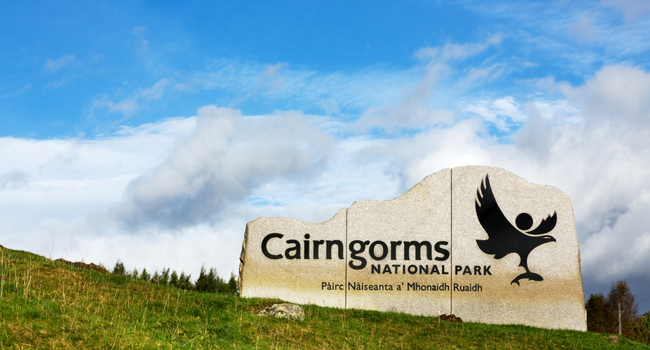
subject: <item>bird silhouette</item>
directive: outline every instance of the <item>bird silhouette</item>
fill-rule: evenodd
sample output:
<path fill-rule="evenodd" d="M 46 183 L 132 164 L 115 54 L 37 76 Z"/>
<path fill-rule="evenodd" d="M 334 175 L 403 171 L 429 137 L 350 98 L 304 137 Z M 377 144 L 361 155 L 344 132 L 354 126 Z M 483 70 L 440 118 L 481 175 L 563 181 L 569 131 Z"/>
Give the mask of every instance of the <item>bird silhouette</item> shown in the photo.
<path fill-rule="evenodd" d="M 517 253 L 520 257 L 520 265 L 527 271 L 515 278 L 511 283 L 519 284 L 519 280 L 526 278 L 530 280 L 543 281 L 542 276 L 529 270 L 527 262 L 527 258 L 531 251 L 542 244 L 556 241 L 551 235 L 542 235 L 554 229 L 557 221 L 557 213 L 550 215 L 539 224 L 535 229 L 525 232 L 532 227 L 533 221 L 532 217 L 526 213 L 519 214 L 515 221 L 517 228 L 512 225 L 504 215 L 497 203 L 491 188 L 488 174 L 481 183 L 480 192 L 477 188 L 477 198 L 475 205 L 477 216 L 479 221 L 489 237 L 487 240 L 476 240 L 479 247 L 485 254 L 494 255 L 494 259 L 500 259 L 511 253 Z"/>

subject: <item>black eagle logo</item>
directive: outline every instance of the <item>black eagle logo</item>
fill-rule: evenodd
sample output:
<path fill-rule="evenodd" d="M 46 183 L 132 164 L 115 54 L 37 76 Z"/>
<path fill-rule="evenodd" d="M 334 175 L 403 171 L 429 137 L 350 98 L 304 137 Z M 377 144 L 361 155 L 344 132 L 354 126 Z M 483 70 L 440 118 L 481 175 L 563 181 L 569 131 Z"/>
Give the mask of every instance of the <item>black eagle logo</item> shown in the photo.
<path fill-rule="evenodd" d="M 527 271 L 515 278 L 511 283 L 519 284 L 519 280 L 526 278 L 530 280 L 543 281 L 542 276 L 529 270 L 527 262 L 528 256 L 532 250 L 543 244 L 556 241 L 551 235 L 543 235 L 554 229 L 557 221 L 557 213 L 550 215 L 539 224 L 537 228 L 526 232 L 532 226 L 533 222 L 531 215 L 524 213 L 519 214 L 516 219 L 516 229 L 506 218 L 497 204 L 491 188 L 488 175 L 481 183 L 480 192 L 477 188 L 477 198 L 475 205 L 477 216 L 479 221 L 489 237 L 487 240 L 476 240 L 479 247 L 485 254 L 494 255 L 494 259 L 500 259 L 511 253 L 517 253 L 520 257 L 520 265 Z"/>

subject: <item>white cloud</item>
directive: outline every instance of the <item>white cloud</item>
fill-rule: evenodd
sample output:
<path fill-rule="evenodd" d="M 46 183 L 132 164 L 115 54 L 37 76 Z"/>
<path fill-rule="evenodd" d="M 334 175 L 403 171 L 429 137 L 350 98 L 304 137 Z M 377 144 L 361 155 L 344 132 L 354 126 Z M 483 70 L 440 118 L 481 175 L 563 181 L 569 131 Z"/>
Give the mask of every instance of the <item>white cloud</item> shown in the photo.
<path fill-rule="evenodd" d="M 154 84 L 152 87 L 143 89 L 136 94 L 137 97 L 141 97 L 150 100 L 160 99 L 166 88 L 170 83 L 169 79 L 163 78 Z"/>
<path fill-rule="evenodd" d="M 93 140 L 38 140 L 2 138 L 0 144 L 0 211 L 7 216 L 0 227 L 4 245 L 16 249 L 24 249 L 56 258 L 101 262 L 110 267 L 119 257 L 130 267 L 157 269 L 167 266 L 197 274 L 202 263 L 218 267 L 225 275 L 235 269 L 245 222 L 273 210 L 273 205 L 264 207 L 246 204 L 250 196 L 268 196 L 267 189 L 277 199 L 287 198 L 287 208 L 279 208 L 276 213 L 308 219 L 326 219 L 340 209 L 339 200 L 323 205 L 321 197 L 333 194 L 331 190 L 305 189 L 302 184 L 318 179 L 331 152 L 332 139 L 307 121 L 309 117 L 295 111 L 263 116 L 243 116 L 236 110 L 207 106 L 200 109 L 196 117 L 172 119 L 135 128 L 124 128 L 113 135 Z M 319 205 L 296 201 L 306 193 Z M 340 187 L 339 173 L 326 182 Z M 349 196 L 351 192 L 340 189 L 338 196 Z M 357 165 L 358 176 L 365 175 L 363 168 Z"/>
<path fill-rule="evenodd" d="M 488 48 L 493 45 L 499 45 L 503 39 L 501 35 L 493 35 L 481 43 L 459 44 L 448 43 L 441 47 L 427 47 L 417 50 L 414 56 L 419 59 L 427 61 L 439 62 L 441 61 L 445 62 L 448 61 L 464 59 L 475 55 L 486 50 Z"/>
<path fill-rule="evenodd" d="M 75 55 L 64 55 L 59 58 L 60 59 L 55 60 L 49 59 L 46 60 L 46 63 L 43 69 L 44 71 L 53 72 L 57 72 L 63 68 L 65 66 L 74 63 L 76 60 Z"/>
<path fill-rule="evenodd" d="M 59 80 L 47 84 L 45 85 L 45 89 L 51 90 L 56 89 L 64 85 L 69 83 L 69 81 L 67 80 Z"/>
<path fill-rule="evenodd" d="M 285 82 L 283 78 L 282 69 L 286 66 L 280 63 L 273 65 L 267 65 L 265 68 L 260 80 L 260 85 L 264 86 L 270 94 L 274 95 L 280 93 L 285 86 Z"/>
<path fill-rule="evenodd" d="M 489 122 L 494 123 L 501 131 L 507 131 L 511 129 L 510 125 L 514 123 L 520 124 L 526 120 L 526 116 L 521 110 L 521 106 L 516 102 L 514 98 L 510 96 L 506 96 L 506 97 L 494 100 L 480 100 L 469 103 L 463 107 L 463 111 L 468 113 L 477 115 Z"/>
<path fill-rule="evenodd" d="M 30 89 L 32 85 L 33 84 L 30 83 L 26 84 L 21 88 L 12 92 L 8 93 L 2 96 L 5 98 L 13 97 L 21 94 L 25 92 L 29 89 Z"/>
<path fill-rule="evenodd" d="M 390 70 L 382 67 L 374 67 L 354 72 L 337 72 L 325 73 L 303 69 L 295 69 L 285 64 L 268 65 L 251 62 L 242 63 L 223 59 L 211 63 L 203 72 L 193 73 L 177 79 L 174 88 L 179 91 L 188 92 L 218 89 L 230 92 L 234 91 L 243 96 L 237 102 L 250 98 L 262 98 L 274 101 L 289 101 L 307 108 L 322 108 L 322 101 L 334 100 L 341 111 L 351 110 L 355 112 L 399 98 L 402 87 L 417 79 L 415 72 Z"/>
<path fill-rule="evenodd" d="M 601 230 L 585 239 L 582 248 L 583 254 L 582 258 L 583 264 L 591 277 L 604 284 L 620 279 L 624 275 L 629 279 L 648 279 L 648 273 L 647 268 L 650 264 L 650 217 L 646 214 L 650 204 L 650 192 L 649 188 L 644 188 L 619 217 Z M 606 258 L 606 262 L 601 261 Z"/>
<path fill-rule="evenodd" d="M 586 13 L 582 13 L 576 21 L 568 28 L 570 33 L 577 39 L 581 41 L 590 41 L 595 40 L 598 36 L 598 32 L 594 24 L 593 18 L 590 14 Z"/>
<path fill-rule="evenodd" d="M 640 18 L 650 13 L 650 2 L 643 0 L 601 0 L 601 5 L 619 10 L 625 17 L 626 21 L 630 22 Z"/>
<path fill-rule="evenodd" d="M 327 115 L 338 114 L 341 112 L 336 101 L 337 100 L 331 99 L 322 99 L 320 102 L 321 108 L 325 111 Z"/>
<path fill-rule="evenodd" d="M 119 112 L 123 114 L 127 117 L 129 117 L 136 111 L 140 108 L 140 104 L 138 102 L 136 98 L 132 97 L 126 98 L 118 102 L 109 101 L 107 96 L 105 96 L 100 99 L 93 101 L 91 109 L 91 116 L 93 116 L 95 110 L 103 108 L 107 109 L 111 113 Z"/>
<path fill-rule="evenodd" d="M 573 104 L 584 108 L 584 114 L 588 121 L 595 121 L 616 120 L 646 126 L 650 121 L 650 75 L 641 69 L 622 65 L 611 65 L 603 68 L 591 79 L 584 85 L 576 88 L 565 84 L 561 86 L 561 90 L 567 95 Z"/>
<path fill-rule="evenodd" d="M 143 100 L 151 101 L 160 99 L 163 95 L 167 87 L 171 83 L 169 79 L 163 78 L 150 87 L 136 90 L 131 96 L 125 98 L 118 102 L 115 102 L 108 99 L 108 96 L 104 96 L 100 99 L 94 100 L 90 109 L 90 117 L 94 116 L 95 109 L 106 109 L 112 113 L 118 112 L 128 117 L 143 107 Z"/>
<path fill-rule="evenodd" d="M 459 80 L 459 85 L 468 85 L 477 82 L 488 80 L 493 80 L 502 75 L 508 71 L 508 69 L 506 65 L 502 63 L 496 63 L 485 67 L 472 67 L 468 70 L 466 75 Z"/>
<path fill-rule="evenodd" d="M 20 171 L 13 170 L 0 175 L 0 189 L 13 188 L 19 188 L 23 187 L 28 186 L 27 176 L 24 172 Z"/>
<path fill-rule="evenodd" d="M 194 119 L 170 119 L 154 124 L 146 124 L 136 128 L 124 128 L 115 135 L 92 140 L 72 139 L 32 140 L 7 137 L 0 137 L 0 210 L 3 214 L 3 227 L 32 227 L 42 221 L 57 218 L 65 221 L 83 217 L 88 211 L 101 211 L 120 200 L 124 188 L 131 180 L 163 161 L 177 139 L 189 135 L 195 124 Z"/>
<path fill-rule="evenodd" d="M 196 131 L 188 138 L 178 145 L 166 160 L 152 171 L 139 177 L 129 184 L 126 191 L 127 200 L 115 209 L 117 219 L 129 227 L 138 227 L 151 224 L 160 224 L 171 227 L 181 227 L 211 221 L 226 207 L 243 201 L 256 188 L 276 178 L 295 179 L 319 173 L 328 155 L 332 140 L 306 121 L 300 113 L 291 113 L 260 117 L 243 117 L 238 110 L 206 106 L 198 110 Z"/>
<path fill-rule="evenodd" d="M 452 112 L 440 107 L 434 107 L 434 90 L 441 77 L 449 74 L 452 70 L 450 64 L 455 61 L 464 59 L 482 52 L 493 45 L 498 45 L 503 40 L 499 34 L 490 37 L 481 43 L 463 44 L 454 44 L 448 43 L 441 47 L 427 47 L 418 50 L 414 56 L 423 62 L 422 73 L 422 78 L 414 84 L 404 85 L 400 99 L 382 103 L 372 107 L 363 112 L 355 125 L 356 130 L 366 130 L 374 128 L 379 128 L 389 132 L 399 131 L 405 128 L 420 129 L 430 127 L 434 125 L 444 125 L 453 122 L 454 116 Z M 491 67 L 484 71 L 470 71 L 466 82 L 490 75 Z"/>
<path fill-rule="evenodd" d="M 630 62 L 634 64 L 645 64 L 645 58 L 650 47 L 650 18 L 647 14 L 648 0 L 605 0 L 598 2 L 555 1 L 551 6 L 547 2 L 524 1 L 492 1 L 488 2 L 468 0 L 462 2 L 465 7 L 480 16 L 501 23 L 499 27 L 508 41 L 518 43 L 516 50 L 537 64 L 559 67 L 567 72 L 582 76 L 591 74 L 605 64 L 611 64 L 617 62 Z M 619 14 L 611 8 L 619 9 L 633 16 L 634 20 L 621 23 Z"/>

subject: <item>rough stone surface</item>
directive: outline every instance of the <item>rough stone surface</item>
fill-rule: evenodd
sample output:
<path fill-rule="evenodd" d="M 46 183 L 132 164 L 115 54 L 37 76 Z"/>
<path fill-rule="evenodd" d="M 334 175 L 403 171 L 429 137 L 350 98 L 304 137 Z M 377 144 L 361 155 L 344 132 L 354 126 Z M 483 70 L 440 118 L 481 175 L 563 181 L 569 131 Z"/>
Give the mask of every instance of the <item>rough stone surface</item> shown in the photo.
<path fill-rule="evenodd" d="M 298 305 L 286 303 L 280 304 L 275 304 L 260 311 L 256 315 L 265 316 L 279 318 L 284 318 L 292 320 L 304 321 L 305 317 L 305 314 L 302 308 Z"/>
<path fill-rule="evenodd" d="M 362 269 L 355 269 L 351 266 L 359 267 L 360 261 L 349 258 L 347 269 L 347 308 L 353 308 L 397 312 L 421 315 L 437 315 L 450 312 L 450 259 L 439 261 L 443 256 L 434 249 L 435 243 L 442 242 L 441 248 L 450 249 L 450 171 L 446 170 L 430 175 L 403 195 L 393 200 L 379 201 L 360 201 L 353 203 L 347 212 L 348 220 L 347 230 L 348 245 L 354 241 L 371 242 L 359 256 L 367 260 L 367 266 Z M 421 242 L 426 241 L 431 243 L 431 260 L 426 257 L 426 248 L 422 248 L 420 259 L 417 259 L 416 247 L 409 246 L 409 261 L 405 260 L 405 242 Z M 376 256 L 380 258 L 383 250 L 380 244 L 372 246 L 375 241 L 384 242 L 388 249 L 387 256 L 381 260 L 375 260 L 370 255 L 371 246 Z M 421 286 L 441 286 L 443 290 L 421 290 Z M 370 286 L 382 288 L 390 287 L 391 290 L 370 290 Z M 395 253 L 393 257 L 391 242 L 402 242 L 395 246 Z M 439 273 L 431 273 L 434 265 Z M 354 248 L 360 248 L 360 243 L 356 243 Z M 429 270 L 425 272 L 420 268 Z"/>
<path fill-rule="evenodd" d="M 461 266 L 463 270 L 454 273 L 452 277 L 453 288 L 452 309 L 454 314 L 466 321 L 506 324 L 521 324 L 539 327 L 586 330 L 586 317 L 577 236 L 570 199 L 557 188 L 533 184 L 501 168 L 469 166 L 452 169 L 453 190 L 452 237 L 452 263 L 456 266 Z M 486 254 L 479 247 L 476 240 L 486 240 L 490 238 L 477 218 L 476 205 L 477 191 L 487 175 L 497 204 L 511 225 L 515 226 L 518 214 L 527 213 L 533 218 L 532 230 L 550 215 L 557 214 L 557 225 L 547 234 L 555 240 L 540 245 L 531 250 L 527 259 L 529 271 L 542 277 L 542 281 L 523 278 L 513 283 L 517 276 L 526 272 L 520 265 L 521 257 L 516 253 L 512 252 L 499 259 L 495 259 L 495 255 Z M 453 289 L 457 286 L 480 286 L 482 291 L 459 292 Z M 474 274 L 474 266 L 479 266 L 483 273 L 483 266 L 491 266 L 491 276 Z M 463 273 L 466 265 L 470 267 L 471 274 Z"/>
<path fill-rule="evenodd" d="M 443 170 L 427 177 L 402 196 L 388 201 L 359 201 L 340 211 L 330 221 L 314 224 L 283 218 L 261 218 L 248 223 L 240 259 L 239 289 L 242 296 L 277 298 L 301 304 L 313 304 L 343 308 L 355 308 L 436 316 L 447 314 L 466 321 L 505 324 L 521 324 L 549 328 L 587 330 L 578 243 L 571 202 L 565 194 L 553 187 L 533 184 L 503 169 L 491 167 L 468 166 Z M 338 247 L 344 248 L 339 256 Z"/>
<path fill-rule="evenodd" d="M 313 304 L 323 306 L 345 308 L 345 292 L 343 287 L 345 283 L 346 210 L 340 210 L 331 220 L 318 224 L 313 224 L 287 218 L 259 218 L 247 224 L 240 260 L 238 287 L 242 297 L 277 298 L 303 304 Z M 327 248 L 325 243 L 318 247 L 319 259 L 314 259 L 313 240 L 341 241 L 343 259 L 339 259 L 338 246 L 333 245 L 331 249 L 332 259 L 327 259 Z M 284 237 L 268 239 L 267 250 L 272 255 L 282 255 L 281 259 L 269 259 L 263 253 L 261 246 L 265 237 L 273 233 L 280 233 Z M 290 259 L 286 257 L 287 249 L 295 248 L 296 243 L 288 243 L 292 240 L 297 241 L 300 246 L 300 259 Z M 327 289 L 322 282 L 338 285 L 341 289 Z M 309 241 L 309 260 L 305 255 L 305 241 Z M 305 239 L 305 234 L 309 234 L 309 239 Z M 291 255 L 298 252 L 290 251 Z"/>

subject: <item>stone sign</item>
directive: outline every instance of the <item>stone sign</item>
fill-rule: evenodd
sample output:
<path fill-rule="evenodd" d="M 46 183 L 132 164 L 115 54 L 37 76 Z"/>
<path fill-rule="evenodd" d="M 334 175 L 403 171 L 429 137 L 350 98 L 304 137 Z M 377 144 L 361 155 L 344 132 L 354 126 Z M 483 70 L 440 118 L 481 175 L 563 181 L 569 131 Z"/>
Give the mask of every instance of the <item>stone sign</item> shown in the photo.
<path fill-rule="evenodd" d="M 286 218 L 260 218 L 247 224 L 240 260 L 239 287 L 242 296 L 277 298 L 297 303 L 337 307 L 399 312 L 420 315 L 454 314 L 466 321 L 503 324 L 523 324 L 537 327 L 586 330 L 586 320 L 578 244 L 571 202 L 567 195 L 553 187 L 532 184 L 503 169 L 492 167 L 468 166 L 443 170 L 429 176 L 399 198 L 383 201 L 357 201 L 325 223 L 313 224 Z"/>

